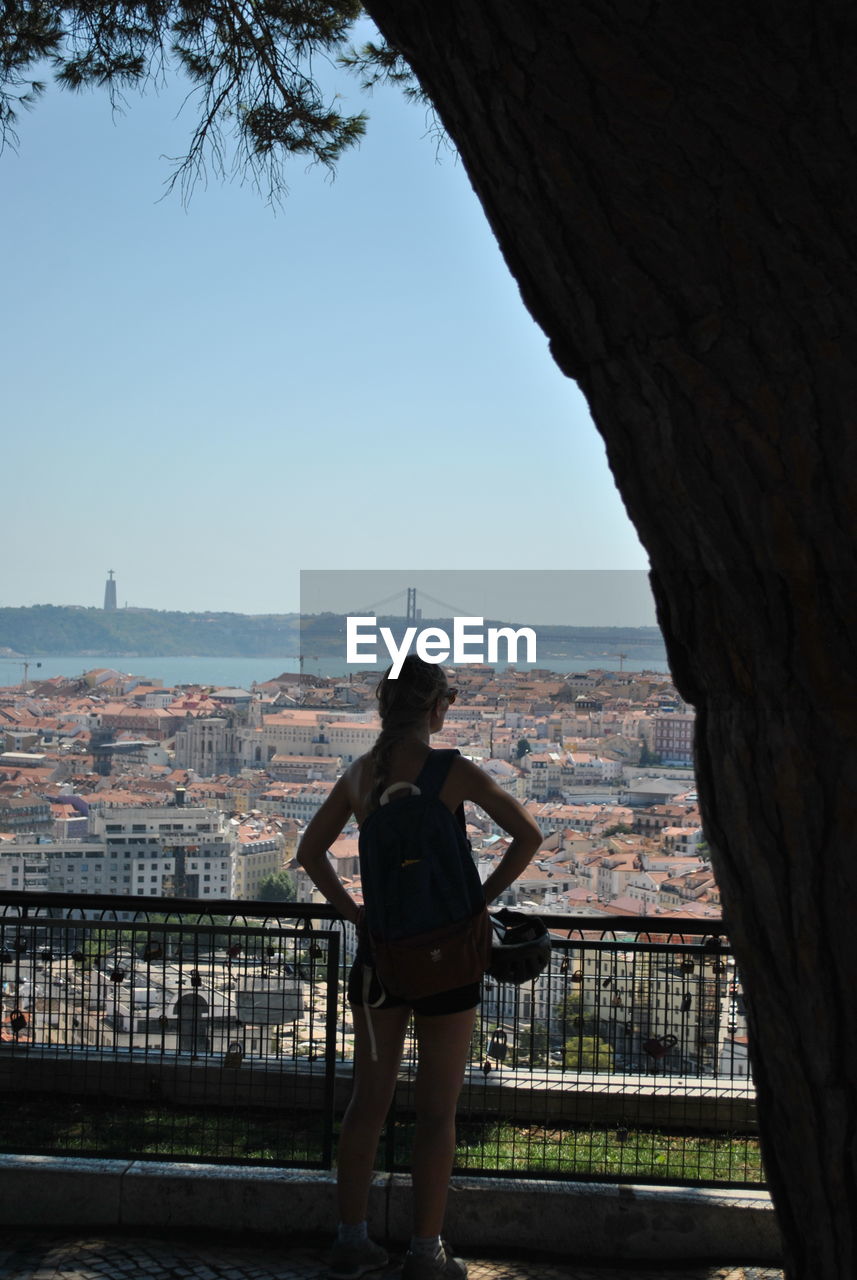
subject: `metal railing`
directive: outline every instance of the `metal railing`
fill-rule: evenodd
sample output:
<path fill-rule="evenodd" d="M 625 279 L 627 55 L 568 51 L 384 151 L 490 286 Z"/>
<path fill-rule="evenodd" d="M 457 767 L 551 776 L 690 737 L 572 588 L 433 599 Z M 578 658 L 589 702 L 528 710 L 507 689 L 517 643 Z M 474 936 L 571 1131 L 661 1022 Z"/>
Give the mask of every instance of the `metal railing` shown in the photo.
<path fill-rule="evenodd" d="M 0 1091 L 6 1152 L 82 1154 L 331 1168 L 336 1127 L 350 1090 L 353 1026 L 344 981 L 355 947 L 354 931 L 324 905 L 7 893 L 0 896 Z M 741 990 L 727 941 L 712 922 L 673 920 L 642 927 L 637 919 L 545 916 L 553 936 L 552 964 L 537 982 L 515 989 L 486 980 L 461 1099 L 457 1169 L 473 1173 L 758 1186 L 763 1182 L 756 1135 L 755 1096 L 747 1065 Z M 379 1160 L 389 1169 L 404 1167 L 412 1117 L 416 1054 L 410 1038 Z"/>
<path fill-rule="evenodd" d="M 554 936 L 551 967 L 533 987 L 503 988 L 487 980 L 480 1012 L 479 1057 L 466 1082 L 461 1110 L 468 1120 L 461 1133 L 467 1145 L 460 1164 L 481 1173 L 514 1170 L 518 1175 L 758 1186 L 763 1182 L 757 1135 L 755 1094 L 748 1068 L 742 992 L 728 943 L 711 922 L 675 920 L 642 928 L 639 920 L 545 916 Z"/>

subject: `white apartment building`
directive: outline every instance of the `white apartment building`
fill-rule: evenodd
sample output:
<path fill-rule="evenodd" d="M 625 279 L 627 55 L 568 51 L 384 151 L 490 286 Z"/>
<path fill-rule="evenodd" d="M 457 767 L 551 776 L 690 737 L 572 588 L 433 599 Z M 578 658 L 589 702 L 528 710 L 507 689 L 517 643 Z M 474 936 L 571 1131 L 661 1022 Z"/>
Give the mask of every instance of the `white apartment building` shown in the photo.
<path fill-rule="evenodd" d="M 327 712 L 297 710 L 279 713 L 265 718 L 258 734 L 263 746 L 262 756 L 270 758 L 269 754 L 332 757 L 340 756 L 346 764 L 369 750 L 378 736 L 380 725 L 376 716 L 364 713 L 348 716 L 338 711 L 335 719 Z"/>
<path fill-rule="evenodd" d="M 621 761 L 609 759 L 594 753 L 575 752 L 568 756 L 567 766 L 563 771 L 563 781 L 567 780 L 573 785 L 584 783 L 618 782 L 624 774 Z"/>
<path fill-rule="evenodd" d="M 236 841 L 223 815 L 215 809 L 178 804 L 167 806 L 110 806 L 105 803 L 94 807 L 91 816 L 92 834 L 104 842 L 106 864 L 102 871 L 103 888 L 99 890 L 90 885 L 88 892 L 125 893 L 156 896 L 232 897 L 232 856 Z"/>
<path fill-rule="evenodd" d="M 245 832 L 238 832 L 238 841 L 234 850 L 233 863 L 232 896 L 238 899 L 257 899 L 260 884 L 270 876 L 283 870 L 286 842 L 283 833 L 266 831 L 258 834 Z"/>
<path fill-rule="evenodd" d="M 0 848 L 0 889 L 82 893 L 108 893 L 104 845 L 99 841 L 69 839 L 52 840 L 47 837 L 22 835 Z M 112 892 L 129 892 L 127 885 L 125 889 L 114 888 Z"/>
<path fill-rule="evenodd" d="M 380 723 L 374 715 L 370 720 L 342 719 L 332 721 L 325 726 L 322 739 L 318 746 L 317 754 L 325 756 L 340 756 L 345 763 L 350 763 L 356 758 L 370 750 L 377 738 L 380 730 Z"/>
<path fill-rule="evenodd" d="M 221 812 L 203 806 L 111 806 L 106 804 L 94 807 L 90 816 L 91 835 L 85 840 L 51 840 L 25 835 L 0 846 L 0 889 L 42 890 L 79 894 L 229 898 L 233 896 L 233 865 L 240 842 Z M 266 851 L 265 857 L 271 859 L 279 870 L 278 854 Z"/>
<path fill-rule="evenodd" d="M 544 801 L 560 795 L 564 758 L 560 753 L 545 752 L 543 753 L 531 753 L 522 759 L 522 766 L 528 774 L 527 788 L 530 798 Z"/>
<path fill-rule="evenodd" d="M 310 820 L 330 793 L 333 786 L 333 782 L 314 781 L 305 783 L 289 783 L 277 784 L 261 794 L 256 806 L 262 814 L 269 816 L 279 816 L 305 823 Z"/>
<path fill-rule="evenodd" d="M 50 881 L 51 865 L 50 861 L 44 854 L 42 846 L 36 843 L 34 837 L 19 836 L 0 845 L 0 892 L 9 890 L 34 892 L 50 890 L 53 886 Z"/>

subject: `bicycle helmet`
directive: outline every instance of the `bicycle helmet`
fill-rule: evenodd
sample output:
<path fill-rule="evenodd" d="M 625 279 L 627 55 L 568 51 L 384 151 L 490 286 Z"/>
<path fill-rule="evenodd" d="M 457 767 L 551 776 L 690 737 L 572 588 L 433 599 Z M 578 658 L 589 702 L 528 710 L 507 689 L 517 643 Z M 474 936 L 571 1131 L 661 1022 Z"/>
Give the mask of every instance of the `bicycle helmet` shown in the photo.
<path fill-rule="evenodd" d="M 494 934 L 487 973 L 501 983 L 519 985 L 537 978 L 549 964 L 551 955 L 551 942 L 549 933 L 543 921 L 538 917 L 504 908 L 490 917 Z"/>

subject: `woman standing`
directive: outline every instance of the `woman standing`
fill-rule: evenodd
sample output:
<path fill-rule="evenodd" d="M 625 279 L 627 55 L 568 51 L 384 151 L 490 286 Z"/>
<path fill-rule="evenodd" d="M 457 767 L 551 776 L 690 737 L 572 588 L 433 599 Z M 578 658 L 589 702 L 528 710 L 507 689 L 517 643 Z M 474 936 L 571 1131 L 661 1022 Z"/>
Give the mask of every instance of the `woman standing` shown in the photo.
<path fill-rule="evenodd" d="M 412 1156 L 413 1234 L 402 1272 L 402 1280 L 460 1280 L 468 1274 L 465 1264 L 450 1253 L 441 1236 L 455 1147 L 455 1111 L 467 1062 L 480 985 L 476 982 L 409 1002 L 387 994 L 378 1005 L 372 997 L 371 1027 L 355 1016 L 354 1088 L 341 1128 L 337 1169 L 339 1225 L 331 1256 L 330 1280 L 351 1280 L 387 1264 L 387 1253 L 368 1238 L 366 1224 L 368 1197 L 378 1142 L 394 1093 L 409 1018 L 413 1013 L 418 1055 L 415 1095 L 416 1121 Z M 442 668 L 412 655 L 406 659 L 396 680 L 387 671 L 377 689 L 382 729 L 371 751 L 351 764 L 309 824 L 296 855 L 317 887 L 344 918 L 356 924 L 360 908 L 339 879 L 326 853 L 353 814 L 360 826 L 392 789 L 414 784 L 431 757 L 430 737 L 442 728 L 447 711 L 457 696 Z M 525 809 L 471 762 L 455 754 L 439 792 L 439 800 L 454 813 L 466 799 L 480 806 L 513 840 L 484 885 L 486 903 L 494 900 L 522 873 L 541 843 L 541 831 Z M 353 1009 L 363 1005 L 362 964 L 354 963 L 347 993 Z"/>

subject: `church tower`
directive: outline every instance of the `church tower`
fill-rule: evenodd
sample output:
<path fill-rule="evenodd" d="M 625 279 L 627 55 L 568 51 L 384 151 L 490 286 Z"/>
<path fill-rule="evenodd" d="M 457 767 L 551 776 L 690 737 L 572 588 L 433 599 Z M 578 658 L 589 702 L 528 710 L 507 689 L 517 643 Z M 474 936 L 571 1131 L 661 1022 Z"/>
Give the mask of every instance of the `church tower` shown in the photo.
<path fill-rule="evenodd" d="M 105 584 L 104 601 L 104 611 L 115 611 L 117 608 L 116 583 L 114 579 L 114 571 L 110 569 L 108 579 Z"/>

